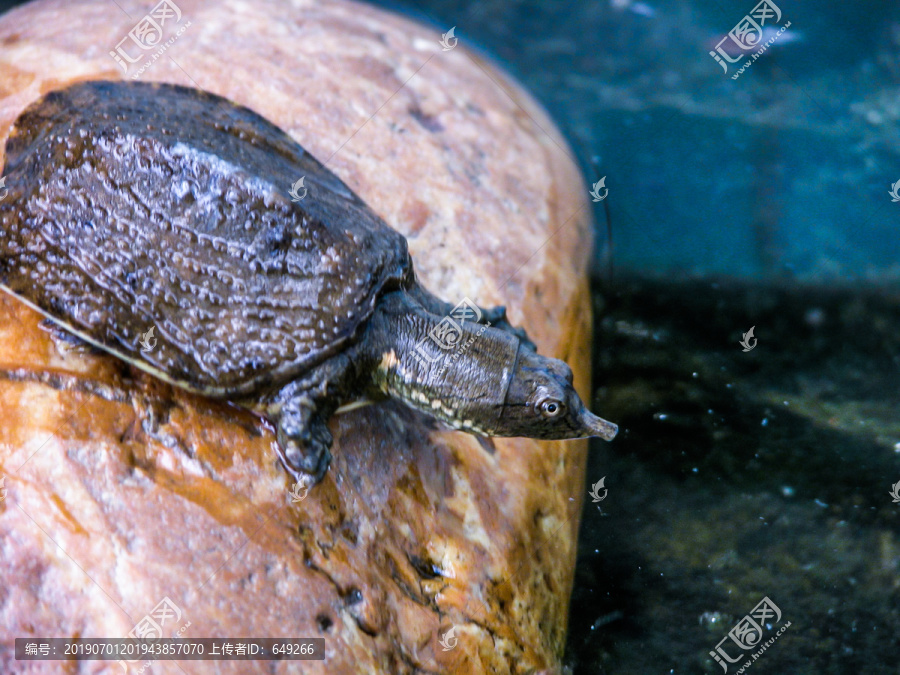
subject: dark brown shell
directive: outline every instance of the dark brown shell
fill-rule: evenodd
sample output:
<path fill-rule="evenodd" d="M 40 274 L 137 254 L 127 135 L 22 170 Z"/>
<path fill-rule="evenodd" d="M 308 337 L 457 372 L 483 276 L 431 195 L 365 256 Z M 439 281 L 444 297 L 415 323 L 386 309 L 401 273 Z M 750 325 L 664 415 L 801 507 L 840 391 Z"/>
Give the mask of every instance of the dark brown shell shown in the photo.
<path fill-rule="evenodd" d="M 9 193 L 0 204 L 0 283 L 86 339 L 184 387 L 210 395 L 244 394 L 294 378 L 346 347 L 372 313 L 382 291 L 412 279 L 406 240 L 369 209 L 346 185 L 282 131 L 251 111 L 214 95 L 178 86 L 129 82 L 85 82 L 47 95 L 18 117 L 7 144 L 5 176 Z M 297 203 L 290 200 L 290 187 L 302 176 L 309 194 Z M 153 325 L 157 346 L 149 353 L 140 352 L 140 338 Z"/>

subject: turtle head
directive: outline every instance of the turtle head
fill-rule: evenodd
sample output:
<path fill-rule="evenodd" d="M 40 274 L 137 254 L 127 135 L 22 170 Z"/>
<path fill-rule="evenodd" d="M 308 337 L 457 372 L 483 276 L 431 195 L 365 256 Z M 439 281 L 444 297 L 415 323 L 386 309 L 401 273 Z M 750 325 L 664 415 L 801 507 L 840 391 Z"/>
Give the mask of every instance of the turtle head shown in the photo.
<path fill-rule="evenodd" d="M 539 355 L 523 346 L 519 351 L 500 418 L 497 435 L 520 436 L 555 440 L 594 437 L 600 437 L 608 441 L 614 438 L 618 430 L 617 426 L 591 413 L 585 406 L 573 386 L 573 372 L 565 362 Z"/>

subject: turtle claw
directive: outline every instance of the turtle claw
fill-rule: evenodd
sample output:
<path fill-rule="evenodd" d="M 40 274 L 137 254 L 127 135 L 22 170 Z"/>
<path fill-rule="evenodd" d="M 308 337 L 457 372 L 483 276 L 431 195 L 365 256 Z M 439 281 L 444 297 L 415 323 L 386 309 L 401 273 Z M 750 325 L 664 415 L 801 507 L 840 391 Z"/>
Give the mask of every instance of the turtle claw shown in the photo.
<path fill-rule="evenodd" d="M 519 339 L 523 346 L 527 347 L 532 351 L 537 352 L 537 347 L 530 339 L 524 329 L 512 326 L 508 320 L 505 306 L 497 306 L 490 309 L 482 309 L 482 323 L 488 323 L 493 327 L 497 328 L 514 335 Z"/>
<path fill-rule="evenodd" d="M 286 469 L 297 482 L 312 479 L 312 484 L 317 484 L 322 480 L 331 462 L 332 456 L 326 445 L 309 445 L 304 447 L 290 440 L 283 449 L 279 442 L 279 455 Z"/>
<path fill-rule="evenodd" d="M 69 353 L 80 356 L 104 354 L 104 352 L 100 349 L 83 340 L 67 330 L 63 326 L 56 322 L 44 318 L 39 324 L 40 328 L 49 334 L 52 341 L 58 352 L 65 354 Z"/>

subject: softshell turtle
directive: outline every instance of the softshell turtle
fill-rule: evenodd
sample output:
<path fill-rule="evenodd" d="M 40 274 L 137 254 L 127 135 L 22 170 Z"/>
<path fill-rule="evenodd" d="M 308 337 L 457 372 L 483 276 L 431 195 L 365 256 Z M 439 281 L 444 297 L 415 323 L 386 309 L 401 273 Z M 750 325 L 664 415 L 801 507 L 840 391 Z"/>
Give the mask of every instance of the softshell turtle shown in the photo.
<path fill-rule="evenodd" d="M 563 439 L 593 436 L 612 439 L 618 428 L 587 411 L 572 385 L 572 372 L 564 362 L 538 355 L 523 331 L 508 324 L 502 307 L 484 311 L 467 300 L 454 306 L 433 296 L 417 282 L 406 241 L 331 172 L 280 129 L 248 109 L 199 90 L 165 84 L 96 81 L 76 84 L 42 97 L 18 118 L 7 141 L 5 175 L 9 193 L 0 205 L 0 285 L 85 342 L 113 354 L 167 382 L 207 396 L 232 400 L 274 420 L 282 462 L 295 477 L 310 475 L 319 481 L 329 465 L 332 439 L 326 422 L 341 405 L 359 399 L 395 398 L 458 429 L 485 435 Z"/>

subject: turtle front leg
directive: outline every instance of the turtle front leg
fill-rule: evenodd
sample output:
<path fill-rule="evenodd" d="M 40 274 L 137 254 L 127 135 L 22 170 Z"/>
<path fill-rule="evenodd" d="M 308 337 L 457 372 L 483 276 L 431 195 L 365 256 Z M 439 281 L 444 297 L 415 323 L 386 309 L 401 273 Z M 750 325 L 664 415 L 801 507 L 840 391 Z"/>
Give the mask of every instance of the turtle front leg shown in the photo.
<path fill-rule="evenodd" d="M 536 352 L 536 347 L 523 328 L 512 326 L 507 319 L 505 306 L 498 306 L 488 309 L 478 306 L 481 313 L 478 323 L 487 324 L 516 336 L 524 346 Z M 433 295 L 417 282 L 409 291 L 413 299 L 417 302 L 428 312 L 439 316 L 452 316 L 453 311 L 458 307 Z"/>
<path fill-rule="evenodd" d="M 323 410 L 313 397 L 306 395 L 299 395 L 286 401 L 277 415 L 277 441 L 279 457 L 286 469 L 297 482 L 303 480 L 304 474 L 312 477 L 315 484 L 323 478 L 332 458 L 330 451 L 333 439 L 326 423 L 334 410 Z"/>
<path fill-rule="evenodd" d="M 301 379 L 290 383 L 278 392 L 269 408 L 269 413 L 276 425 L 279 457 L 288 472 L 298 481 L 311 477 L 316 484 L 324 477 L 332 457 L 330 450 L 334 438 L 328 428 L 328 421 L 340 405 L 348 396 L 354 370 L 352 353 L 345 353 L 332 358 L 313 370 Z"/>

